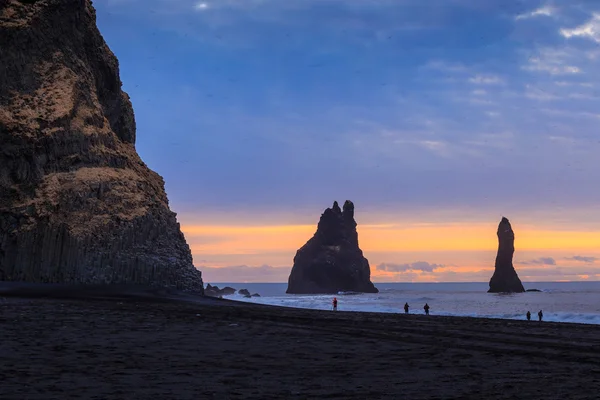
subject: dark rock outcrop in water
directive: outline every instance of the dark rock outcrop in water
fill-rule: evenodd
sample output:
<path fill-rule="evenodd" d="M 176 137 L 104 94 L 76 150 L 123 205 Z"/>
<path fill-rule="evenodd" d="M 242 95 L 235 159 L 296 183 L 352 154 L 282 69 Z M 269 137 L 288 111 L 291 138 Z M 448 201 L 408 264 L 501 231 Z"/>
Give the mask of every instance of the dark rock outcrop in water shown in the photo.
<path fill-rule="evenodd" d="M 230 296 L 236 293 L 236 292 L 246 298 L 257 297 L 262 297 L 257 293 L 252 294 L 246 289 L 240 289 L 238 292 L 236 289 L 227 286 L 221 289 L 217 286 L 212 286 L 211 284 L 207 284 L 206 289 L 205 287 L 204 294 L 207 296 L 215 297 Z"/>
<path fill-rule="evenodd" d="M 1 0 L 0 8 L 0 280 L 17 281 L 96 284 L 139 284 L 152 287 L 164 287 L 203 293 L 201 274 L 193 265 L 190 251 L 174 214 L 170 211 L 162 178 L 143 163 L 135 149 L 136 129 L 133 110 L 128 95 L 122 91 L 117 60 L 104 41 L 96 26 L 95 12 L 89 0 Z"/>
<path fill-rule="evenodd" d="M 217 286 L 212 286 L 211 284 L 207 284 L 206 289 L 205 287 L 204 294 L 207 296 L 215 297 L 228 296 L 232 295 L 236 293 L 236 289 L 227 286 L 223 288 L 222 289 Z"/>
<path fill-rule="evenodd" d="M 498 227 L 497 234 L 499 243 L 495 266 L 495 271 L 489 283 L 490 288 L 488 292 L 493 293 L 524 292 L 525 290 L 515 270 L 512 262 L 513 256 L 515 250 L 514 245 L 514 240 L 515 236 L 508 218 L 503 217 Z"/>
<path fill-rule="evenodd" d="M 294 264 L 288 282 L 287 294 L 333 294 L 343 291 L 378 293 L 377 289 L 370 280 L 370 269 L 368 261 L 363 255 L 358 243 L 357 224 L 354 218 L 354 204 L 350 201 L 346 201 L 342 211 L 336 202 L 322 214 L 315 234 L 303 247 L 298 250 L 294 260 Z"/>

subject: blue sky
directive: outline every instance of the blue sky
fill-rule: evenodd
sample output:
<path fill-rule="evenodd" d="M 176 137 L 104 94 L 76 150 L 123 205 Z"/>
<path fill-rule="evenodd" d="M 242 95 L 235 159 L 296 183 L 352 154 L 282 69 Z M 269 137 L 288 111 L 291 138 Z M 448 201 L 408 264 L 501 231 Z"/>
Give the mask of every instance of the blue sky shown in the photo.
<path fill-rule="evenodd" d="M 184 223 L 223 223 L 242 220 L 246 223 L 315 223 L 320 212 L 334 200 L 353 199 L 365 222 L 411 219 L 436 221 L 489 220 L 494 226 L 502 215 L 533 223 L 597 231 L 600 223 L 600 158 L 600 5 L 597 1 L 437 0 L 423 1 L 403 0 L 95 0 L 99 29 L 120 61 L 124 89 L 131 95 L 138 125 L 137 149 L 149 166 L 164 176 L 171 204 Z"/>
<path fill-rule="evenodd" d="M 369 210 L 420 207 L 458 207 L 526 209 L 588 207 L 598 203 L 600 172 L 597 155 L 600 150 L 598 81 L 600 25 L 593 2 L 487 1 L 447 0 L 431 1 L 285 0 L 223 0 L 217 1 L 165 0 L 96 0 L 100 31 L 120 60 L 124 87 L 133 99 L 138 125 L 138 149 L 145 161 L 165 177 L 171 201 L 182 213 L 202 209 L 218 211 L 241 207 L 259 212 L 320 206 L 335 198 L 350 198 Z"/>

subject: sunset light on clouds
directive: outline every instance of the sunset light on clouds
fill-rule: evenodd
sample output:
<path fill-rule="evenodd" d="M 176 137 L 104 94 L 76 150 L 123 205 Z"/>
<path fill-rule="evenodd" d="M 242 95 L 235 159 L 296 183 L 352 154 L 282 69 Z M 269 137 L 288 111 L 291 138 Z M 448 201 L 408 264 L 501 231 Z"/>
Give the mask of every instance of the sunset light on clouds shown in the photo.
<path fill-rule="evenodd" d="M 295 0 L 204 0 L 96 0 L 99 28 L 120 61 L 121 77 L 135 107 L 138 132 L 137 148 L 145 162 L 164 177 L 172 209 L 176 211 L 195 260 L 207 282 L 286 282 L 296 251 L 314 234 L 320 214 L 335 201 L 354 200 L 360 245 L 370 263 L 373 281 L 487 281 L 492 273 L 497 243 L 496 229 L 503 214 L 510 219 L 516 234 L 515 265 L 523 281 L 566 280 L 600 280 L 600 93 L 600 5 L 595 1 L 448 0 L 425 3 L 417 1 Z"/>
<path fill-rule="evenodd" d="M 453 225 L 435 224 L 404 226 L 391 224 L 387 225 L 363 225 L 359 227 L 359 238 L 363 251 L 370 262 L 374 281 L 481 281 L 491 274 L 497 245 L 494 223 L 471 225 Z M 217 277 L 214 281 L 226 281 L 237 278 L 240 271 L 244 276 L 243 281 L 282 281 L 286 279 L 296 250 L 315 232 L 315 225 L 247 226 L 183 226 L 182 228 L 192 249 L 196 262 L 207 275 Z M 600 240 L 597 232 L 542 230 L 524 227 L 517 234 L 518 249 L 515 262 L 524 280 L 537 281 L 544 275 L 560 280 L 573 273 L 570 279 L 600 278 Z M 250 260 L 255 260 L 268 275 L 256 276 L 242 266 Z M 578 256 L 578 254 L 593 254 L 590 256 Z"/>

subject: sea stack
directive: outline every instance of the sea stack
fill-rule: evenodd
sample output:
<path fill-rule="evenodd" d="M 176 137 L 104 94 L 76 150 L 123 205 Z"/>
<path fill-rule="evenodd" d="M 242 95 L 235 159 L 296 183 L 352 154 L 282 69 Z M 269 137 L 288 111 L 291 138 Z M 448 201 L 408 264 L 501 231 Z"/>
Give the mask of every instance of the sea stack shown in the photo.
<path fill-rule="evenodd" d="M 170 210 L 162 178 L 143 163 L 135 150 L 136 128 L 132 106 L 127 94 L 122 91 L 117 60 L 97 30 L 95 13 L 90 0 L 2 0 L 0 4 L 0 162 L 0 280 L 52 283 L 103 284 L 130 284 L 176 289 L 203 294 L 202 274 L 193 266 L 191 253 L 174 214 Z"/>
<path fill-rule="evenodd" d="M 339 292 L 355 292 L 378 293 L 377 289 L 370 280 L 370 269 L 368 261 L 363 255 L 358 243 L 357 224 L 354 218 L 354 204 L 348 200 L 343 204 L 343 211 L 336 202 L 322 214 L 315 234 L 305 245 L 298 250 L 294 259 L 294 264 L 288 280 L 287 294 L 335 294 Z"/>
<path fill-rule="evenodd" d="M 503 217 L 498 227 L 497 234 L 499 243 L 495 266 L 495 271 L 489 283 L 490 288 L 487 292 L 491 293 L 524 292 L 525 290 L 515 270 L 512 262 L 514 251 L 514 240 L 515 236 L 508 218 Z"/>

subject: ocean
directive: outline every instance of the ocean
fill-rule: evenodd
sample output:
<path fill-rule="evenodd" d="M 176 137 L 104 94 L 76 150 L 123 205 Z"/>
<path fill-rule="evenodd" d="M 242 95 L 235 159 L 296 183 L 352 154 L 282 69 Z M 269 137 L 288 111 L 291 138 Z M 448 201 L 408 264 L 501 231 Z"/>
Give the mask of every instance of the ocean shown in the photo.
<path fill-rule="evenodd" d="M 538 289 L 542 292 L 529 292 L 517 294 L 488 294 L 488 283 L 375 283 L 380 292 L 376 294 L 338 294 L 338 311 L 349 311 L 403 313 L 403 306 L 407 301 L 410 307 L 410 313 L 424 314 L 423 305 L 429 303 L 431 315 L 460 316 L 513 319 L 524 319 L 527 311 L 531 312 L 533 320 L 537 320 L 537 312 L 542 309 L 545 321 L 600 324 L 600 282 L 524 282 L 525 289 Z M 285 293 L 288 283 L 216 283 L 220 287 L 229 286 L 238 289 L 246 289 L 261 296 L 248 299 L 238 294 L 226 297 L 234 300 L 289 307 L 330 310 L 333 295 L 290 295 Z"/>

